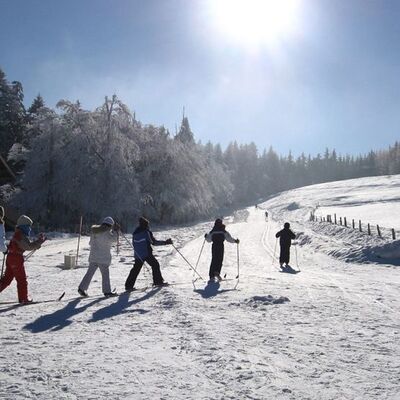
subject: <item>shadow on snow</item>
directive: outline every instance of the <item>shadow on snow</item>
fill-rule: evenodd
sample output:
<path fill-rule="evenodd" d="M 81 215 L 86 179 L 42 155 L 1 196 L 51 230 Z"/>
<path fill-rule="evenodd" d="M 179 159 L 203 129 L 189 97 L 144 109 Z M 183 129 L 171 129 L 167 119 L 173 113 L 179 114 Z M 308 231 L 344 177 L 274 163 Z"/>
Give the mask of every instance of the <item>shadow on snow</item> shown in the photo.
<path fill-rule="evenodd" d="M 25 325 L 23 329 L 31 331 L 33 333 L 37 333 L 47 331 L 47 330 L 56 331 L 60 330 L 68 326 L 72 323 L 71 317 L 80 313 L 81 313 L 91 306 L 105 299 L 103 298 L 98 298 L 92 301 L 88 302 L 80 307 L 77 307 L 82 300 L 82 298 L 78 298 L 69 302 L 65 307 L 50 314 L 44 315 L 40 317 L 34 321 Z"/>
<path fill-rule="evenodd" d="M 204 289 L 195 289 L 194 292 L 198 293 L 204 298 L 210 298 L 222 293 L 237 290 L 235 289 L 227 289 L 219 290 L 220 286 L 220 282 L 208 282 Z"/>
<path fill-rule="evenodd" d="M 92 317 L 88 322 L 95 322 L 103 320 L 120 314 L 136 312 L 142 314 L 149 312 L 148 310 L 140 309 L 128 310 L 127 308 L 132 305 L 139 303 L 148 299 L 155 295 L 162 288 L 155 288 L 144 295 L 138 298 L 129 301 L 130 295 L 132 293 L 123 293 L 118 297 L 118 301 L 98 310 L 93 313 Z"/>
<path fill-rule="evenodd" d="M 88 302 L 78 308 L 78 304 L 85 298 L 78 298 L 71 301 L 63 308 L 50 314 L 44 315 L 32 322 L 25 325 L 23 329 L 34 333 L 38 333 L 46 331 L 58 331 L 72 324 L 72 317 L 83 312 L 92 306 L 106 299 L 105 297 L 101 297 Z M 129 293 L 123 293 L 118 297 L 118 301 L 98 310 L 94 312 L 92 317 L 88 322 L 94 322 L 106 319 L 122 313 L 131 312 L 139 312 L 141 315 L 149 311 L 141 309 L 133 310 L 124 310 L 129 306 L 145 300 L 153 296 L 160 289 L 158 288 L 147 293 L 142 297 L 129 301 Z"/>

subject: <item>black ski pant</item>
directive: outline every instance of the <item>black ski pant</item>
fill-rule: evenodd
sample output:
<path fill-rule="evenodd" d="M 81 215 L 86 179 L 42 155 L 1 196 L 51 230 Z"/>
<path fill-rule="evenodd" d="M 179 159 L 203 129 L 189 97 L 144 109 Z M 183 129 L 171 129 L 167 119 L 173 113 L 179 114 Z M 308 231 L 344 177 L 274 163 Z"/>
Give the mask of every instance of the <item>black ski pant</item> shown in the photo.
<path fill-rule="evenodd" d="M 290 256 L 290 246 L 281 246 L 280 249 L 280 254 L 279 261 L 281 264 L 286 263 L 284 264 L 289 264 Z"/>
<path fill-rule="evenodd" d="M 223 261 L 224 253 L 224 245 L 218 244 L 217 245 L 213 244 L 212 249 L 212 259 L 209 272 L 209 276 L 211 279 L 218 275 L 220 275 Z"/>
<path fill-rule="evenodd" d="M 144 263 L 146 262 L 151 266 L 152 270 L 153 280 L 153 284 L 156 285 L 163 283 L 163 278 L 161 274 L 160 267 L 159 263 L 155 257 L 152 254 L 143 260 L 136 258 L 134 265 L 130 272 L 125 284 L 125 289 L 130 290 L 134 287 L 136 280 Z"/>

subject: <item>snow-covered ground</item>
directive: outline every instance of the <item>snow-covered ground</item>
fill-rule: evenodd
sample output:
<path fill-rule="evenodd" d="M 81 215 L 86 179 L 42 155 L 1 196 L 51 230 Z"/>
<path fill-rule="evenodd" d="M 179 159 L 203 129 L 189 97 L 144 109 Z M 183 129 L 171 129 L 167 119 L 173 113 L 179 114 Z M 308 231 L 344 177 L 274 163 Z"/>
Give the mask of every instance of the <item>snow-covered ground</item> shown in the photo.
<path fill-rule="evenodd" d="M 337 214 L 350 217 L 348 206 L 352 204 L 351 217 L 398 228 L 400 224 L 398 188 L 400 184 L 400 175 L 356 180 L 311 186 L 283 193 L 254 208 L 239 211 L 225 220 L 232 236 L 240 238 L 240 283 L 229 279 L 213 286 L 199 280 L 192 285 L 193 273 L 181 256 L 170 246 L 157 248 L 156 253 L 165 279 L 177 284 L 169 287 L 138 291 L 106 299 L 101 296 L 101 278 L 97 274 L 89 290 L 92 297 L 86 299 L 76 298 L 76 288 L 86 269 L 64 270 L 58 267 L 63 261 L 63 256 L 76 248 L 77 237 L 63 237 L 51 239 L 27 263 L 30 293 L 36 300 L 55 299 L 65 290 L 63 301 L 32 304 L 24 307 L 4 302 L 17 300 L 15 284 L 0 295 L 0 399 L 333 399 L 400 399 L 400 328 L 399 319 L 400 295 L 399 243 L 340 226 L 309 221 L 310 211 L 334 208 Z M 211 228 L 211 223 L 157 232 L 156 237 L 163 239 L 171 236 L 182 253 L 192 264 L 196 264 L 206 230 Z M 273 256 L 277 254 L 275 234 L 285 221 L 289 221 L 298 236 L 297 245 L 292 248 L 292 266 L 301 268 L 301 273 L 294 275 L 279 272 Z M 132 261 L 132 252 L 128 243 L 123 240 L 119 255 L 114 255 L 111 276 L 112 285 L 122 292 Z M 226 243 L 223 272 L 231 279 L 237 275 L 237 245 Z M 199 265 L 199 273 L 206 279 L 210 256 L 210 245 L 206 243 Z M 87 265 L 88 238 L 83 238 L 80 264 Z M 150 275 L 143 270 L 136 287 L 147 287 Z M 264 217 L 264 209 L 268 209 L 270 216 L 268 223 Z"/>

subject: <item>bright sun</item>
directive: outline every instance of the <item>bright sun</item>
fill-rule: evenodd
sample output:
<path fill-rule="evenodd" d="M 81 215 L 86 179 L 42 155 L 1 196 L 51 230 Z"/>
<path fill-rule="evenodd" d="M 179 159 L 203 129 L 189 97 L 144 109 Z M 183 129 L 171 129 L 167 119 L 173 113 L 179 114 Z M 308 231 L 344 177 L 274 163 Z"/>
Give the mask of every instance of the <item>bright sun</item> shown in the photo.
<path fill-rule="evenodd" d="M 246 45 L 273 45 L 280 40 L 290 35 L 296 28 L 301 0 L 210 0 L 211 13 L 215 16 L 215 21 L 219 30 L 225 34 Z"/>

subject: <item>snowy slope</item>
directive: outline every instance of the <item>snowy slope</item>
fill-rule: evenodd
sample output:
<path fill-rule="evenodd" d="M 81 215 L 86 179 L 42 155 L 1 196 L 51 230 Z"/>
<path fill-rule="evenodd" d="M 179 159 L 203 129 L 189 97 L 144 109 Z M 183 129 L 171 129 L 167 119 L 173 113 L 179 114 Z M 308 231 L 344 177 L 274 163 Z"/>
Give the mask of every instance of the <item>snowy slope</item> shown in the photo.
<path fill-rule="evenodd" d="M 108 299 L 101 298 L 101 278 L 97 274 L 88 291 L 94 296 L 87 299 L 75 298 L 77 286 L 86 269 L 64 270 L 57 267 L 63 261 L 63 255 L 75 249 L 77 241 L 76 237 L 52 239 L 27 262 L 30 292 L 35 299 L 54 299 L 66 290 L 65 298 L 60 302 L 39 303 L 23 307 L 12 304 L 0 304 L 0 399 L 347 399 L 400 399 L 399 297 L 400 269 L 395 266 L 396 258 L 378 258 L 375 254 L 390 245 L 396 252 L 397 244 L 388 239 L 381 239 L 338 226 L 308 221 L 310 211 L 333 207 L 339 215 L 348 204 L 357 204 L 354 217 L 380 209 L 381 202 L 386 212 L 395 210 L 399 201 L 392 189 L 400 185 L 400 175 L 317 185 L 283 193 L 269 200 L 256 209 L 252 207 L 226 219 L 231 236 L 240 238 L 240 283 L 230 279 L 213 286 L 199 280 L 192 285 L 192 270 L 170 245 L 156 250 L 166 280 L 177 284 L 169 287 L 135 292 Z M 168 230 L 155 234 L 160 240 L 172 236 L 177 247 L 192 264 L 196 264 L 205 231 L 211 228 L 211 222 L 194 226 Z M 280 273 L 273 258 L 276 248 L 275 232 L 280 229 L 284 221 L 289 221 L 299 237 L 297 246 L 292 248 L 292 265 L 300 267 L 302 272 L 296 275 Z M 119 255 L 114 255 L 111 276 L 112 285 L 121 291 L 132 263 L 132 250 L 124 240 Z M 223 272 L 231 279 L 237 275 L 237 246 L 226 243 Z M 206 279 L 210 256 L 210 245 L 206 244 L 199 265 L 199 273 Z M 0 303 L 17 299 L 14 284 L 0 295 Z M 88 238 L 83 238 L 81 264 L 86 264 L 88 253 Z M 149 276 L 144 269 L 137 284 L 138 288 L 148 286 Z M 386 220 L 399 227 L 399 212 Z M 268 209 L 271 218 L 265 223 L 264 209 Z"/>

